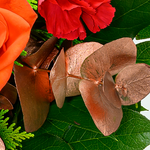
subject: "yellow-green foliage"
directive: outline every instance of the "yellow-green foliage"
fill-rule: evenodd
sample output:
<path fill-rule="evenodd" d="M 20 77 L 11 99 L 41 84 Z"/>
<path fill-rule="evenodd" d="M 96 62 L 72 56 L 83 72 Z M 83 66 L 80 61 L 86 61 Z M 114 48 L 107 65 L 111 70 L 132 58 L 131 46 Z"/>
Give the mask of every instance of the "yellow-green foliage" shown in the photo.
<path fill-rule="evenodd" d="M 7 150 L 14 150 L 18 149 L 15 147 L 22 147 L 22 143 L 21 145 L 22 140 L 29 139 L 29 138 L 34 136 L 34 134 L 24 132 L 20 132 L 18 131 L 22 128 L 20 127 L 16 127 L 18 128 L 14 129 L 15 123 L 12 123 L 8 128 L 8 123 L 6 122 L 10 119 L 8 118 L 10 117 L 4 118 L 4 114 L 8 112 L 8 110 L 1 110 L 0 113 L 0 136 L 2 139 L 5 145 Z"/>

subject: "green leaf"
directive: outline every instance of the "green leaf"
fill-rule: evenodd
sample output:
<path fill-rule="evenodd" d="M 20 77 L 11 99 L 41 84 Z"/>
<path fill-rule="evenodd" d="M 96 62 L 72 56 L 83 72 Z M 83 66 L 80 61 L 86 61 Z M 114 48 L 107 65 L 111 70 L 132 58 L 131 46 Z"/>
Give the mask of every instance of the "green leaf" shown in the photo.
<path fill-rule="evenodd" d="M 142 39 L 150 38 L 150 25 L 148 26 L 139 32 L 136 37 L 137 40 Z"/>
<path fill-rule="evenodd" d="M 123 37 L 129 37 L 134 38 L 140 30 L 141 30 L 146 27 L 150 24 L 150 18 L 149 20 L 150 12 L 150 0 L 116 0 L 112 0 L 112 3 L 111 1 L 112 6 L 116 8 L 116 11 L 115 16 L 112 22 L 109 27 L 106 28 L 95 34 L 94 33 L 90 33 L 88 37 L 84 40 L 87 41 L 96 41 L 101 43 L 104 44 L 116 39 Z"/>
<path fill-rule="evenodd" d="M 36 10 L 38 9 L 37 2 L 38 4 L 37 0 L 27 0 L 33 9 Z"/>
<path fill-rule="evenodd" d="M 144 43 L 137 44 L 137 58 L 136 62 L 139 63 L 145 63 L 149 65 L 150 65 L 150 42 L 142 42 Z"/>
<path fill-rule="evenodd" d="M 80 150 L 78 149 L 87 150 L 118 150 L 116 149 L 125 150 L 143 150 L 146 146 L 150 144 L 150 121 L 140 114 L 130 109 L 123 109 L 124 115 L 121 124 L 119 128 L 116 132 L 111 135 L 107 137 L 103 136 L 100 132 L 95 126 L 85 106 L 81 97 L 77 96 L 78 97 L 67 98 L 67 99 L 62 109 L 58 109 L 54 101 L 51 106 L 49 115 L 45 123 L 38 131 L 34 132 L 35 136 L 33 139 L 24 141 L 23 144 L 23 150 L 29 150 L 27 149 L 38 150 L 50 150 L 48 149 L 56 150 L 60 149 L 67 150 Z"/>

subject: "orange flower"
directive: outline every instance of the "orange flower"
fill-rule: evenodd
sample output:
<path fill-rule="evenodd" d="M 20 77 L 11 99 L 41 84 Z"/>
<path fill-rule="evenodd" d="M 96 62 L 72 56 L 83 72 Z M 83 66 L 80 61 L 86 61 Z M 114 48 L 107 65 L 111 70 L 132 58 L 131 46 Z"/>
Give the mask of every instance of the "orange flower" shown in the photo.
<path fill-rule="evenodd" d="M 0 91 L 7 82 L 10 77 L 15 59 L 17 58 L 25 47 L 30 35 L 30 31 L 37 17 L 36 13 L 33 10 L 26 0 L 0 0 Z"/>

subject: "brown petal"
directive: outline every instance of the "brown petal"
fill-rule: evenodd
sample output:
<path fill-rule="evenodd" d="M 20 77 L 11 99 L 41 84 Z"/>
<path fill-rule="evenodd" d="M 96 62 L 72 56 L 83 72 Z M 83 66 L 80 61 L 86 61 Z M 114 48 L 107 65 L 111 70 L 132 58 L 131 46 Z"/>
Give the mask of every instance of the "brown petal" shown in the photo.
<path fill-rule="evenodd" d="M 136 47 L 131 38 L 123 38 L 116 40 L 106 44 L 102 47 L 96 51 L 87 58 L 86 58 L 81 67 L 81 74 L 83 78 L 88 79 L 86 78 L 91 79 L 97 81 L 99 81 L 104 75 L 106 71 L 108 71 L 113 75 L 119 72 L 121 69 L 130 64 L 132 64 L 136 62 Z"/>
<path fill-rule="evenodd" d="M 91 81 L 85 80 L 81 80 L 79 85 L 79 89 L 83 98 L 85 104 L 88 110 L 92 117 L 94 122 L 97 127 L 105 136 L 109 135 L 117 130 L 120 124 L 122 117 L 122 110 L 123 109 L 114 107 L 104 94 L 102 85 L 98 84 L 100 85 L 95 84 Z"/>
<path fill-rule="evenodd" d="M 64 50 L 62 49 L 54 64 L 54 65 L 51 70 L 50 76 L 50 80 L 52 88 L 52 89 L 56 102 L 57 105 L 60 109 L 63 105 L 65 100 L 66 94 L 65 96 L 66 90 L 66 75 L 65 60 Z"/>
<path fill-rule="evenodd" d="M 16 88 L 12 85 L 8 83 L 7 83 L 0 92 L 0 94 L 1 94 L 7 98 L 12 104 L 15 104 L 17 97 L 17 92 Z"/>
<path fill-rule="evenodd" d="M 7 98 L 2 95 L 0 95 L 0 109 L 5 109 L 6 110 L 7 109 L 12 110 L 13 109 L 13 105 L 11 103 Z"/>
<path fill-rule="evenodd" d="M 122 104 L 125 105 L 131 105 L 136 103 L 143 99 L 146 96 L 150 93 L 150 66 L 149 66 L 145 64 L 133 64 L 135 65 L 130 65 L 126 67 L 121 71 L 119 73 L 116 78 L 116 89 L 117 89 L 119 93 L 121 98 L 122 98 Z"/>
<path fill-rule="evenodd" d="M 121 108 L 121 101 L 117 91 L 116 91 L 114 82 L 112 77 L 110 73 L 108 72 L 107 71 L 104 77 L 104 84 L 103 82 L 104 86 L 103 84 L 104 92 L 104 93 L 107 98 L 111 104 L 118 108 Z"/>
<path fill-rule="evenodd" d="M 53 50 L 56 43 L 58 39 L 57 38 L 53 36 L 54 37 L 52 37 L 45 42 L 40 48 L 37 52 L 21 60 L 24 62 L 30 66 L 30 67 L 35 68 L 39 68 L 49 55 Z"/>
<path fill-rule="evenodd" d="M 50 65 L 50 64 L 54 58 L 55 58 L 59 51 L 55 48 L 53 50 L 42 64 L 40 67 L 42 69 L 48 69 Z"/>
<path fill-rule="evenodd" d="M 0 137 L 0 150 L 5 150 L 5 146 L 3 141 Z"/>
<path fill-rule="evenodd" d="M 81 77 L 80 72 L 80 68 L 84 60 L 95 51 L 104 45 L 101 44 L 96 42 L 84 42 L 86 43 L 81 43 L 74 46 L 68 49 L 65 53 L 66 67 L 68 74 L 70 74 Z M 78 89 L 79 82 L 80 80 L 76 78 L 68 77 L 67 80 L 67 87 L 66 96 L 72 96 L 79 95 L 80 93 Z"/>
<path fill-rule="evenodd" d="M 24 122 L 25 128 L 27 132 L 32 132 L 38 130 L 43 124 L 46 119 L 47 115 L 49 111 L 49 101 L 51 100 L 52 96 L 50 92 L 50 89 L 48 73 L 43 71 L 38 71 L 28 67 L 24 65 L 23 67 L 18 67 L 20 66 L 15 65 L 14 69 L 16 86 L 17 86 L 19 96 L 23 113 L 24 118 Z"/>

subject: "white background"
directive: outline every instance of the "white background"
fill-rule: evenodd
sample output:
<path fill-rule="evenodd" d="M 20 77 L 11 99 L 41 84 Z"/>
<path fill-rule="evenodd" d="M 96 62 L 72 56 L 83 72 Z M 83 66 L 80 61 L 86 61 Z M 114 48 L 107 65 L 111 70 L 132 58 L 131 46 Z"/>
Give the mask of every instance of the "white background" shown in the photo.
<path fill-rule="evenodd" d="M 150 94 L 146 96 L 141 102 L 142 106 L 148 110 L 149 111 L 143 111 L 140 113 L 150 120 L 150 110 L 149 112 L 150 108 Z M 136 39 L 133 40 L 135 44 L 136 44 L 146 41 L 150 41 L 150 37 L 149 39 L 143 40 L 134 40 Z M 148 146 L 143 150 L 150 150 L 150 145 Z"/>

